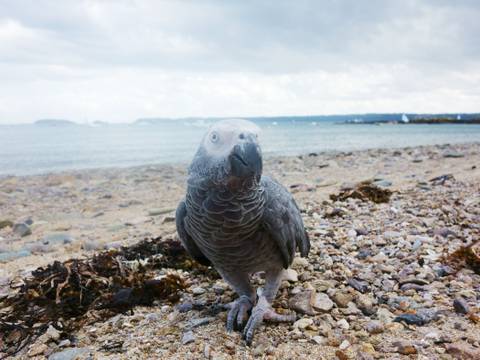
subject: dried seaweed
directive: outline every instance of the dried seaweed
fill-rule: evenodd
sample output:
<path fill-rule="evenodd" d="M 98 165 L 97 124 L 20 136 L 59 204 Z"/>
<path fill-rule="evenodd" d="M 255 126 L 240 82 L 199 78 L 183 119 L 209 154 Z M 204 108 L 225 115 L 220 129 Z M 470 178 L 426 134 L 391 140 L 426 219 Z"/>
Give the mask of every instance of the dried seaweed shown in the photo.
<path fill-rule="evenodd" d="M 375 203 L 385 203 L 389 202 L 392 191 L 380 187 L 374 184 L 370 181 L 364 181 L 357 184 L 352 188 L 342 189 L 338 195 L 332 194 L 330 195 L 330 199 L 334 201 L 344 201 L 349 198 L 353 198 L 358 199 L 365 201 L 369 200 Z"/>
<path fill-rule="evenodd" d="M 16 288 L 17 292 L 0 300 L 0 352 L 8 356 L 16 353 L 44 333 L 50 325 L 65 333 L 77 329 L 87 321 L 87 313 L 96 312 L 95 319 L 100 320 L 110 317 L 119 312 L 124 312 L 138 305 L 151 305 L 156 300 L 176 302 L 185 286 L 184 280 L 178 274 L 170 273 L 160 278 L 155 279 L 155 269 L 182 269 L 202 272 L 211 275 L 215 273 L 209 269 L 191 260 L 179 242 L 171 239 L 164 240 L 157 238 L 142 241 L 132 246 L 103 252 L 86 259 L 73 259 L 63 262 L 56 261 L 46 267 L 41 267 L 32 272 L 31 276 L 23 280 L 23 284 Z"/>
<path fill-rule="evenodd" d="M 469 267 L 478 274 L 480 274 L 480 239 L 466 246 L 462 246 L 458 249 L 446 257 L 446 262 L 451 265 L 458 270 L 459 268 Z"/>

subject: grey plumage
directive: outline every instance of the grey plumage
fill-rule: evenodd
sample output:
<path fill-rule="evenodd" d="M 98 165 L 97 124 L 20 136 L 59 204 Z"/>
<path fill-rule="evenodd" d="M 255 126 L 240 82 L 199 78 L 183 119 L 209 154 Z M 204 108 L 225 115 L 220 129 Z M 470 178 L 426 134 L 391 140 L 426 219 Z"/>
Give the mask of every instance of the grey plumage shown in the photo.
<path fill-rule="evenodd" d="M 204 264 L 212 264 L 222 276 L 238 293 L 239 299 L 232 304 L 227 321 L 227 329 L 231 330 L 235 321 L 239 326 L 243 325 L 247 311 L 251 309 L 256 300 L 255 292 L 250 284 L 249 277 L 253 272 L 266 271 L 266 283 L 263 293 L 263 299 L 259 298 L 244 332 L 247 343 L 251 342 L 255 328 L 266 318 L 279 321 L 292 320 L 292 317 L 287 317 L 276 314 L 270 307 L 280 284 L 283 268 L 287 268 L 292 262 L 297 248 L 302 256 L 308 256 L 310 245 L 299 210 L 293 198 L 284 187 L 272 179 L 262 175 L 262 160 L 257 138 L 258 130 L 254 124 L 243 120 L 229 120 L 219 122 L 211 128 L 204 138 L 190 167 L 186 198 L 179 204 L 176 215 L 176 223 L 179 236 L 184 246 L 193 258 Z"/>

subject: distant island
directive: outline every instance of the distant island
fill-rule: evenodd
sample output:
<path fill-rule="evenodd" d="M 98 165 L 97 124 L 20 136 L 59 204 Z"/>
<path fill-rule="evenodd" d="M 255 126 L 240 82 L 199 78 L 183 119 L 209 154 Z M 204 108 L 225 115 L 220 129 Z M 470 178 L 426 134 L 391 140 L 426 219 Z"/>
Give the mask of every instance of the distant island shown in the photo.
<path fill-rule="evenodd" d="M 480 114 L 465 114 L 453 116 L 451 115 L 410 115 L 402 114 L 401 118 L 391 118 L 387 119 L 383 118 L 371 120 L 373 119 L 368 120 L 361 118 L 349 119 L 343 122 L 345 124 L 372 124 L 376 125 L 387 124 L 394 124 L 392 125 L 401 124 L 480 124 Z"/>
<path fill-rule="evenodd" d="M 69 120 L 61 119 L 41 119 L 34 122 L 34 125 L 43 126 L 73 126 L 78 124 L 74 122 Z"/>

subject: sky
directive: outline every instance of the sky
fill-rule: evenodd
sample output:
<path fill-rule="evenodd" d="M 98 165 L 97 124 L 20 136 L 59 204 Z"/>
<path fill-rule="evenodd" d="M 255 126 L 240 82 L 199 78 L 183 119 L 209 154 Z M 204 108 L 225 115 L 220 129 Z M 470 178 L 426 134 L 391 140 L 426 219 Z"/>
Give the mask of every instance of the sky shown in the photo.
<path fill-rule="evenodd" d="M 59 118 L 82 122 L 96 121 L 125 122 L 147 117 L 265 116 L 396 112 L 437 113 L 480 112 L 480 1 L 426 1 L 358 0 L 317 1 L 313 0 L 235 1 L 231 0 L 163 1 L 0 0 L 0 123 L 24 123 L 43 118 Z"/>

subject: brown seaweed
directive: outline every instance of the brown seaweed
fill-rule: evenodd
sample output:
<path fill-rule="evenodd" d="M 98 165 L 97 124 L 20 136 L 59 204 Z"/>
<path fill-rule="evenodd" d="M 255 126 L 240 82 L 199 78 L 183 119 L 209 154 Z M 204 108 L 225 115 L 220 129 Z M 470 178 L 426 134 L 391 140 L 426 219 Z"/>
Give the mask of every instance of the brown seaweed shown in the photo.
<path fill-rule="evenodd" d="M 476 241 L 466 246 L 462 246 L 458 249 L 446 257 L 446 262 L 451 265 L 458 270 L 458 269 L 466 267 L 470 267 L 475 273 L 480 274 L 480 240 Z"/>
<path fill-rule="evenodd" d="M 342 189 L 338 195 L 332 194 L 330 195 L 330 199 L 334 201 L 344 201 L 349 198 L 353 198 L 358 199 L 365 201 L 369 200 L 375 203 L 388 203 L 392 194 L 392 191 L 380 187 L 376 185 L 370 181 L 364 181 L 357 184 L 352 188 Z"/>
<path fill-rule="evenodd" d="M 95 319 L 100 320 L 108 318 L 118 313 L 127 311 L 138 305 L 151 306 L 155 300 L 174 302 L 179 300 L 181 292 L 185 287 L 185 282 L 178 274 L 170 273 L 160 278 L 155 278 L 157 269 L 182 269 L 216 276 L 214 271 L 193 261 L 184 250 L 180 242 L 170 239 L 155 238 L 142 241 L 134 245 L 116 250 L 105 251 L 86 259 L 73 259 L 63 262 L 56 261 L 52 264 L 37 269 L 16 288 L 16 292 L 0 300 L 0 352 L 8 356 L 15 354 L 45 332 L 50 325 L 63 333 L 67 333 L 78 328 L 87 321 L 87 313 L 95 311 Z"/>

